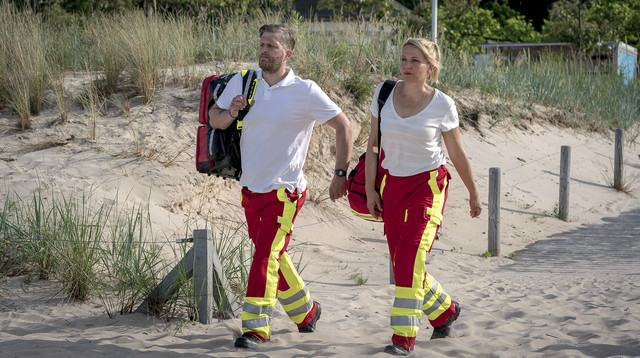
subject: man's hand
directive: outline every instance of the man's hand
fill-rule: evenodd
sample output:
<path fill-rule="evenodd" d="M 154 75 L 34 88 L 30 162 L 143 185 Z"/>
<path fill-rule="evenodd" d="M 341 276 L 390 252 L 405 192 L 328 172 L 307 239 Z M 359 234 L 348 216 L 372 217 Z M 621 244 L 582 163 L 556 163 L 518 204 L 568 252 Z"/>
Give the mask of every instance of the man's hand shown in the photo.
<path fill-rule="evenodd" d="M 333 201 L 342 197 L 347 194 L 345 186 L 346 176 L 339 177 L 341 176 L 334 175 L 331 183 L 329 189 L 330 199 Z"/>

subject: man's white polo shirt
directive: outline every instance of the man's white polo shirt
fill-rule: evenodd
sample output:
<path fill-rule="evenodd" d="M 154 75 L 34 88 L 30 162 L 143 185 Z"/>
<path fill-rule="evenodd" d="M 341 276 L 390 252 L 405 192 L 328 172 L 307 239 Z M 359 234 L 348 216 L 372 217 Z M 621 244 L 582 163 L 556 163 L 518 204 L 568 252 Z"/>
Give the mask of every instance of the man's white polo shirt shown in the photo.
<path fill-rule="evenodd" d="M 306 189 L 307 183 L 302 171 L 306 158 L 315 120 L 322 124 L 340 114 L 341 110 L 320 88 L 314 81 L 302 79 L 294 74 L 292 69 L 288 69 L 288 74 L 284 79 L 270 87 L 262 77 L 262 70 L 257 71 L 258 81 L 254 98 L 255 102 L 244 119 L 241 141 L 242 173 L 239 184 L 254 192 L 265 193 L 283 186 L 291 191 L 297 190 L 302 191 Z M 241 93 L 242 85 L 241 76 L 233 76 L 216 104 L 223 109 L 228 109 L 233 97 Z"/>

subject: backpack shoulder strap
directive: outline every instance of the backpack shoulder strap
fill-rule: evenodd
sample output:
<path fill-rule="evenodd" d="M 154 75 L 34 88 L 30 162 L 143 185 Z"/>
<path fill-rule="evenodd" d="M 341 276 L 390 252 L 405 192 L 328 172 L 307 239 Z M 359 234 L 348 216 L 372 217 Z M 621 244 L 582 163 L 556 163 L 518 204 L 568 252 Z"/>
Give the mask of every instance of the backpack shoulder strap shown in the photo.
<path fill-rule="evenodd" d="M 254 97 L 257 84 L 257 74 L 255 70 L 241 70 L 242 80 L 242 93 L 247 99 L 247 106 L 240 111 L 238 115 L 236 128 L 239 130 L 242 130 L 243 124 L 243 119 L 246 115 L 250 108 L 250 104 Z"/>
<path fill-rule="evenodd" d="M 378 164 L 381 150 L 381 112 L 382 108 L 386 102 L 392 90 L 397 82 L 392 80 L 386 80 L 382 86 L 378 95 L 378 100 L 377 98 L 378 106 L 378 152 L 377 159 L 378 157 Z"/>
<path fill-rule="evenodd" d="M 381 109 L 384 105 L 396 83 L 396 81 L 390 80 L 386 80 L 383 84 L 378 96 L 378 102 L 379 112 Z"/>
<path fill-rule="evenodd" d="M 255 70 L 244 70 L 241 72 L 243 79 L 242 88 L 243 94 L 249 101 L 253 100 L 255 93 L 257 82 L 257 74 Z"/>

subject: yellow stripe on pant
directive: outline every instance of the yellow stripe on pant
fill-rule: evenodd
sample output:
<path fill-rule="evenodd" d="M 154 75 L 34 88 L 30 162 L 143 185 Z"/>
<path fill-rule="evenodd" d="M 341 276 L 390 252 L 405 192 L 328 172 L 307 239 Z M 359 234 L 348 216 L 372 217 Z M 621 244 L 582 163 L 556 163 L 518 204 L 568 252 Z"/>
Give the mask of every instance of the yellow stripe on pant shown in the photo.
<path fill-rule="evenodd" d="M 433 195 L 433 203 L 431 208 L 426 208 L 426 213 L 429 218 L 420 240 L 419 247 L 415 256 L 412 280 L 412 287 L 395 287 L 395 298 L 391 313 L 391 327 L 396 335 L 403 337 L 416 337 L 419 330 L 420 320 L 423 310 L 430 320 L 435 319 L 449 307 L 451 300 L 434 278 L 425 271 L 426 255 L 435 240 L 436 233 L 442 219 L 442 212 L 445 200 L 445 192 L 441 191 L 437 183 L 438 169 L 430 173 L 428 183 Z M 405 213 L 405 224 L 408 217 L 408 209 Z M 445 177 L 443 189 L 448 185 Z M 429 288 L 428 292 L 425 287 Z"/>
<path fill-rule="evenodd" d="M 271 247 L 267 269 L 267 277 L 264 297 L 245 297 L 245 304 L 241 315 L 243 332 L 254 332 L 260 334 L 263 338 L 270 339 L 271 335 L 271 315 L 276 302 L 278 283 L 279 278 L 278 271 L 280 270 L 287 281 L 290 287 L 299 287 L 304 284 L 292 265 L 291 260 L 286 252 L 282 254 L 281 258 L 284 262 L 279 261 L 278 257 L 284 246 L 286 237 L 292 229 L 297 206 L 297 201 L 291 202 L 288 197 L 284 187 L 280 187 L 277 191 L 277 197 L 284 205 L 282 216 L 277 217 L 277 221 L 280 226 L 277 231 Z"/>
<path fill-rule="evenodd" d="M 278 291 L 278 299 L 283 308 L 292 321 L 299 325 L 311 310 L 313 306 L 308 289 L 301 278 L 298 274 L 288 254 L 284 253 L 281 258 L 281 273 L 289 285 L 289 289 L 285 291 Z"/>
<path fill-rule="evenodd" d="M 436 281 L 432 275 L 427 274 L 426 281 L 426 287 L 430 288 L 425 294 L 423 302 L 422 309 L 429 320 L 432 321 L 436 319 L 451 306 L 451 298 L 444 290 L 440 284 Z"/>

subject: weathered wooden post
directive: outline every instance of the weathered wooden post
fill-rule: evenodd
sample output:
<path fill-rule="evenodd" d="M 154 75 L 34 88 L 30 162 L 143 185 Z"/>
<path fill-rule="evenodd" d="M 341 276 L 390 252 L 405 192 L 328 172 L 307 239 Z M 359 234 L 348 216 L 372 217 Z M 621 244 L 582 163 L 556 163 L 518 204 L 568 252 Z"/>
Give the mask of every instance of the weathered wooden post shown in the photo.
<path fill-rule="evenodd" d="M 395 284 L 394 275 L 393 263 L 391 259 L 389 261 L 389 266 L 390 284 Z"/>
<path fill-rule="evenodd" d="M 567 146 L 562 146 L 561 149 L 560 177 L 559 190 L 559 197 L 558 216 L 561 220 L 568 221 L 569 211 L 569 202 L 570 192 L 569 187 L 570 169 L 571 147 Z"/>
<path fill-rule="evenodd" d="M 615 136 L 615 146 L 614 169 L 614 188 L 619 191 L 622 187 L 623 169 L 623 159 L 624 137 L 624 129 L 617 129 Z"/>
<path fill-rule="evenodd" d="M 205 324 L 210 324 L 212 320 L 213 290 L 213 265 L 212 265 L 214 253 L 212 238 L 212 232 L 209 230 L 194 230 L 194 287 L 195 291 L 194 298 L 194 304 L 197 310 L 197 316 L 200 323 Z"/>
<path fill-rule="evenodd" d="M 194 242 L 194 246 L 188 250 L 182 260 L 170 271 L 149 296 L 135 311 L 139 313 L 149 314 L 154 307 L 163 305 L 172 296 L 177 292 L 181 284 L 193 276 L 194 282 L 194 304 L 199 321 L 204 324 L 210 324 L 212 320 L 212 304 L 215 300 L 218 307 L 218 317 L 227 319 L 236 317 L 240 314 L 242 307 L 237 303 L 224 274 L 221 262 L 213 245 L 212 234 L 211 230 L 194 230 L 194 237 L 192 238 L 178 240 L 179 243 Z"/>
<path fill-rule="evenodd" d="M 488 236 L 488 252 L 493 256 L 498 256 L 500 253 L 500 195 L 501 177 L 500 168 L 494 168 L 490 168 L 489 179 L 489 213 Z"/>

